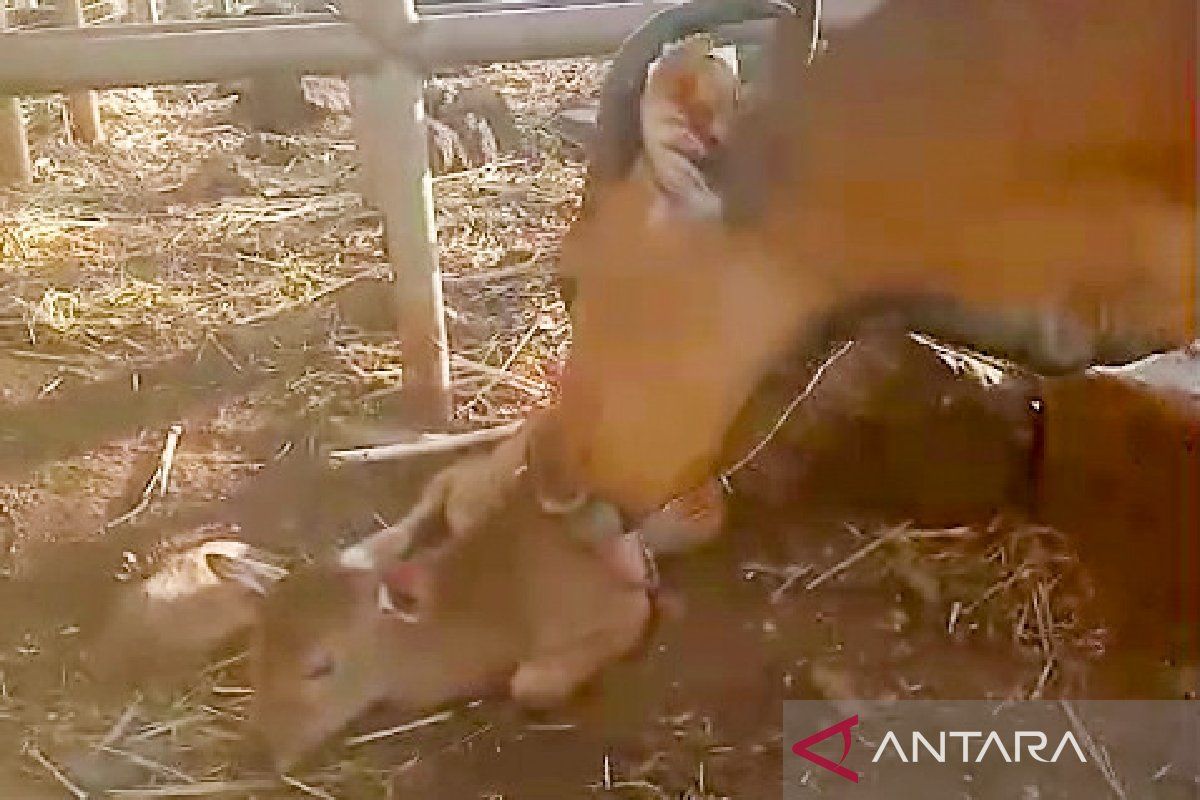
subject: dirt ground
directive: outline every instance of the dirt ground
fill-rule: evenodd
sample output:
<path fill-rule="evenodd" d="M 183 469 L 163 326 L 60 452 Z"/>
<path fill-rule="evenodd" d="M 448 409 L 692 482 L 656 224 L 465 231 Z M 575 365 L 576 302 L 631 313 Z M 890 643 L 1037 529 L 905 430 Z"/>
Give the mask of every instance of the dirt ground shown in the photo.
<path fill-rule="evenodd" d="M 115 796 L 558 798 L 766 798 L 780 791 L 782 701 L 791 698 L 1005 698 L 1083 696 L 1112 658 L 1089 580 L 1062 534 L 991 512 L 950 527 L 927 527 L 845 506 L 786 508 L 763 501 L 753 470 L 734 481 L 730 531 L 718 546 L 665 563 L 662 617 L 642 652 L 613 667 L 570 708 L 533 717 L 491 697 L 456 705 L 408 729 L 355 746 L 336 743 L 293 776 L 281 778 L 258 767 L 244 733 L 246 679 L 237 649 L 176 685 L 115 693 L 98 691 L 80 658 L 121 580 L 150 568 L 165 542 L 228 531 L 289 556 L 328 550 L 400 515 L 433 463 L 326 467 L 327 448 L 380 438 L 404 363 L 392 338 L 379 215 L 363 202 L 348 118 L 333 114 L 302 134 L 271 139 L 273 158 L 235 120 L 231 98 L 201 86 L 104 93 L 105 143 L 86 149 L 65 141 L 56 100 L 30 103 L 37 183 L 0 196 L 0 518 L 0 797 Z M 438 177 L 435 184 L 457 416 L 463 428 L 510 420 L 553 397 L 555 372 L 571 337 L 551 276 L 557 243 L 576 209 L 583 173 L 580 153 L 557 136 L 550 121 L 559 104 L 596 96 L 603 67 L 588 60 L 477 69 L 450 81 L 484 81 L 509 99 L 526 140 L 526 151 L 491 165 Z M 181 431 L 166 490 L 146 491 L 174 425 Z M 382 710 L 351 733 L 381 731 L 404 720 Z"/>

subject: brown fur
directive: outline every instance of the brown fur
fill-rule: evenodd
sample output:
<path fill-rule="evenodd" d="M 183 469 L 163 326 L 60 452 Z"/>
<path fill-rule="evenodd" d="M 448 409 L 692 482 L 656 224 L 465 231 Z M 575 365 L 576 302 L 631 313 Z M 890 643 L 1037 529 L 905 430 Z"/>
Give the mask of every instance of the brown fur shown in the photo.
<path fill-rule="evenodd" d="M 608 503 L 593 496 L 570 461 L 560 413 L 554 408 L 534 410 L 520 430 L 488 452 L 465 456 L 436 474 L 425 486 L 417 503 L 401 520 L 342 552 L 340 561 L 344 567 L 375 568 L 399 559 L 423 544 L 422 534 L 433 528 L 453 538 L 464 538 L 487 526 L 491 517 L 509 504 L 522 476 L 526 476 L 535 502 L 543 513 L 559 518 L 566 531 L 579 540 L 589 542 L 599 557 L 613 569 L 614 574 L 635 585 L 645 579 L 640 551 L 631 553 L 619 513 Z M 655 553 L 671 553 L 700 545 L 716 536 L 724 522 L 724 499 L 720 487 L 710 480 L 688 496 L 641 520 L 639 530 L 645 545 Z"/>
<path fill-rule="evenodd" d="M 504 508 L 470 536 L 450 540 L 444 548 L 375 571 L 329 566 L 314 567 L 285 581 L 266 603 L 260 633 L 253 649 L 255 696 L 252 718 L 278 765 L 287 767 L 376 703 L 383 702 L 417 711 L 497 685 L 506 685 L 517 701 L 536 708 L 561 702 L 608 661 L 625 653 L 639 641 L 651 611 L 646 590 L 616 575 L 589 545 L 566 534 L 562 519 L 540 512 L 523 480 Z M 396 612 L 379 608 L 380 582 L 386 584 Z"/>
<path fill-rule="evenodd" d="M 1037 512 L 1041 519 L 1078 536 L 1081 558 L 1107 592 L 1101 595 L 1105 616 L 1125 645 L 1148 646 L 1148 652 L 1162 652 L 1164 644 L 1174 647 L 1176 663 L 1200 664 L 1200 350 L 1150 358 L 1118 370 L 1090 370 L 1087 374 L 1047 381 L 1044 390 L 1045 412 L 1044 460 Z"/>
<path fill-rule="evenodd" d="M 453 537 L 460 538 L 478 529 L 508 502 L 519 479 L 525 470 L 531 428 L 537 425 L 536 416 L 510 437 L 488 451 L 466 455 L 440 471 L 427 482 L 417 502 L 400 521 L 373 534 L 340 554 L 342 563 L 350 567 L 373 568 L 405 556 L 415 546 L 421 530 L 432 523 Z"/>
<path fill-rule="evenodd" d="M 564 384 L 563 413 L 573 455 L 588 483 L 629 510 L 651 508 L 711 471 L 722 434 L 772 359 L 805 332 L 820 329 L 833 312 L 874 294 L 886 310 L 889 296 L 942 296 L 965 310 L 906 321 L 993 351 L 1029 351 L 1031 363 L 1065 368 L 1110 355 L 1118 358 L 1184 341 L 1195 334 L 1195 3 L 1190 0 L 1065 5 L 1034 0 L 891 0 L 880 11 L 830 41 L 828 51 L 807 68 L 809 28 L 797 20 L 783 20 L 762 107 L 735 130 L 723 193 L 740 227 L 701 222 L 648 229 L 639 217 L 646 193 L 632 181 L 598 188 L 564 246 L 561 268 L 576 279 L 574 348 Z"/>

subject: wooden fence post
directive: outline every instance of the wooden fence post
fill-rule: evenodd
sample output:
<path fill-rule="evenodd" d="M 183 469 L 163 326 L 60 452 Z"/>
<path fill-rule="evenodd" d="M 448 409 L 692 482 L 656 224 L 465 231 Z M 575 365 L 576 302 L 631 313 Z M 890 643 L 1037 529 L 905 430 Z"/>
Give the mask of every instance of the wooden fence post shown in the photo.
<path fill-rule="evenodd" d="M 381 127 L 380 123 L 374 123 L 368 118 L 373 105 L 367 100 L 370 94 L 369 78 L 364 75 L 350 75 L 349 82 L 351 101 L 351 116 L 352 130 L 356 145 L 359 168 L 358 179 L 358 189 L 366 204 L 375 208 L 379 208 L 379 195 L 374 184 L 376 177 L 371 170 L 380 157 L 373 152 L 379 145 L 370 139 Z"/>
<path fill-rule="evenodd" d="M 70 120 L 70 133 L 75 142 L 86 144 L 94 144 L 104 139 L 100 121 L 96 92 L 88 90 L 70 91 L 65 94 Z M 58 0 L 60 17 L 65 26 L 79 28 L 85 26 L 81 0 Z"/>
<path fill-rule="evenodd" d="M 138 23 L 154 23 L 159 21 L 159 12 L 156 4 L 156 0 L 130 0 L 130 8 L 132 20 Z"/>
<path fill-rule="evenodd" d="M 196 12 L 193 0 L 164 0 L 164 13 L 168 18 L 176 20 L 188 20 L 196 18 Z"/>
<path fill-rule="evenodd" d="M 368 127 L 363 153 L 366 184 L 384 215 L 386 248 L 395 273 L 399 321 L 399 334 L 404 360 L 402 397 L 405 414 L 412 422 L 431 427 L 442 425 L 450 418 L 449 360 L 434 218 L 423 103 L 424 76 L 408 65 L 385 58 L 376 70 L 356 80 L 356 94 L 361 103 L 359 128 Z M 390 3 L 379 2 L 372 12 L 389 25 L 416 25 L 417 15 L 413 0 Z"/>
<path fill-rule="evenodd" d="M 21 105 L 18 98 L 0 96 L 0 187 L 29 182 L 32 177 L 32 171 Z M 4 5 L 0 2 L 0 32 L 6 28 L 6 14 Z"/>

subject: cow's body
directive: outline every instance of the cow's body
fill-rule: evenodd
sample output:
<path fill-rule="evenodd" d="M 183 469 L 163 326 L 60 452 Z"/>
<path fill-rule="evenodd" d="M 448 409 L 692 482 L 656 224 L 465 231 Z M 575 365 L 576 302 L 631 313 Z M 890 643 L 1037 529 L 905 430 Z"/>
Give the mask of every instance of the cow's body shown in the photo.
<path fill-rule="evenodd" d="M 900 322 L 1056 369 L 1138 354 L 1195 336 L 1195 39 L 1197 8 L 1194 0 L 1154 0 L 1141 4 L 1023 0 L 889 0 L 881 10 L 831 40 L 828 51 L 807 67 L 809 28 L 798 20 L 783 21 L 765 102 L 735 131 L 723 194 L 736 216 L 730 223 L 682 223 L 666 231 L 639 224 L 647 200 L 631 182 L 598 188 L 564 247 L 563 264 L 576 278 L 575 345 L 562 400 L 584 480 L 629 509 L 649 508 L 698 480 L 713 467 L 722 434 L 770 360 L 800 336 L 812 333 L 818 346 L 834 318 L 857 306 L 899 314 Z"/>

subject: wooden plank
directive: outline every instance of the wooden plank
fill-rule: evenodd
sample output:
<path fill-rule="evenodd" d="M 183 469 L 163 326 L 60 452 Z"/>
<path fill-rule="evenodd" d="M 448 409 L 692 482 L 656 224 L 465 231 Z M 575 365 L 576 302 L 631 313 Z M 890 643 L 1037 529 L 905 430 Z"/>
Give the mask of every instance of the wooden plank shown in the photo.
<path fill-rule="evenodd" d="M 356 84 L 359 132 L 364 134 L 364 180 L 385 218 L 385 242 L 396 280 L 400 340 L 404 359 L 402 410 L 409 423 L 440 428 L 450 417 L 449 363 L 440 271 L 438 262 L 423 102 L 423 75 L 400 63 L 386 60 L 376 71 L 362 76 Z M 416 25 L 417 17 L 413 0 L 403 0 L 388 7 L 376 6 L 377 19 L 395 20 L 397 27 Z"/>
<path fill-rule="evenodd" d="M 150 24 L 159 22 L 159 15 L 156 0 L 130 0 L 130 10 L 132 19 L 137 23 L 144 24 Z"/>
<path fill-rule="evenodd" d="M 208 81 L 242 77 L 259 71 L 292 68 L 305 72 L 343 74 L 371 70 L 380 54 L 350 21 L 292 22 L 286 18 L 261 17 L 252 24 L 237 20 L 163 23 L 159 25 L 102 26 L 86 30 L 37 30 L 5 35 L 0 51 L 0 93 L 31 94 L 73 87 L 101 88 Z M 418 29 L 393 36 L 395 45 L 412 54 L 411 61 L 428 69 L 453 68 L 466 64 L 611 54 L 647 17 L 674 3 L 661 0 L 459 15 L 449 14 L 422 19 Z"/>
<path fill-rule="evenodd" d="M 75 142 L 89 145 L 100 142 L 103 138 L 96 93 L 89 90 L 79 90 L 66 93 L 66 98 L 69 114 L 70 133 Z M 76 28 L 83 28 L 85 22 L 81 0 L 60 0 L 59 11 L 64 25 Z"/>
<path fill-rule="evenodd" d="M 194 3 L 190 0 L 164 0 L 164 14 L 169 18 L 175 20 L 190 20 L 196 18 L 196 11 Z"/>
<path fill-rule="evenodd" d="M 32 170 L 20 101 L 15 97 L 0 96 L 0 187 L 30 182 L 32 176 Z M 6 29 L 6 14 L 4 5 L 0 3 L 0 33 Z"/>
<path fill-rule="evenodd" d="M 382 157 L 375 152 L 380 145 L 373 141 L 372 137 L 379 126 L 370 122 L 368 118 L 370 106 L 367 100 L 370 89 L 365 75 L 358 74 L 350 77 L 349 82 L 351 97 L 351 120 L 359 158 L 358 189 L 367 204 L 378 209 L 378 192 L 374 184 L 375 177 L 371 171 L 371 165 Z"/>

